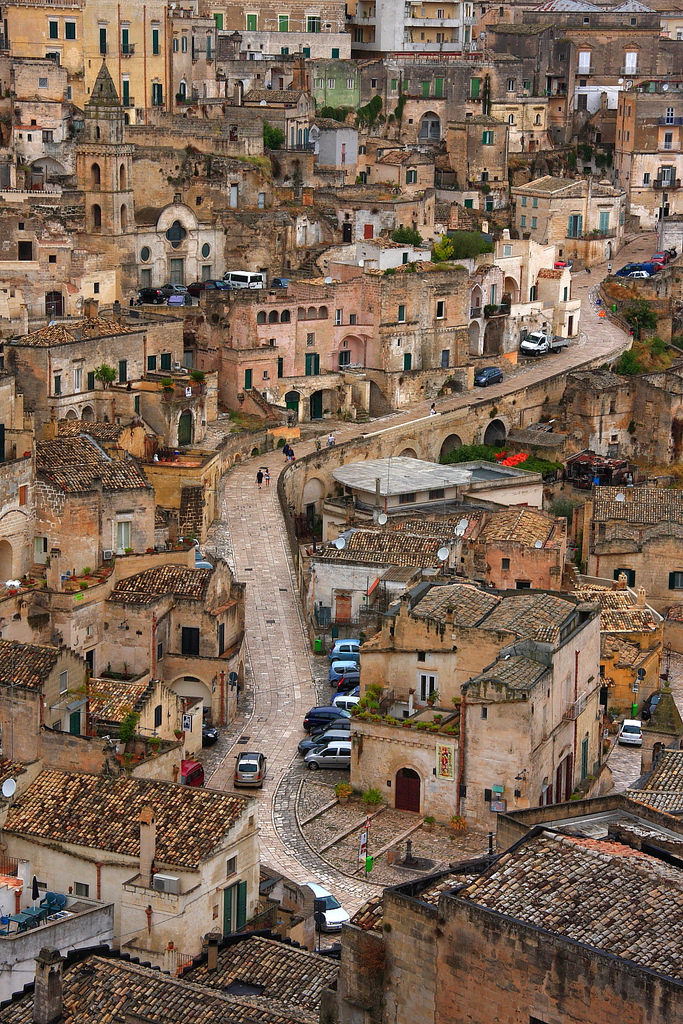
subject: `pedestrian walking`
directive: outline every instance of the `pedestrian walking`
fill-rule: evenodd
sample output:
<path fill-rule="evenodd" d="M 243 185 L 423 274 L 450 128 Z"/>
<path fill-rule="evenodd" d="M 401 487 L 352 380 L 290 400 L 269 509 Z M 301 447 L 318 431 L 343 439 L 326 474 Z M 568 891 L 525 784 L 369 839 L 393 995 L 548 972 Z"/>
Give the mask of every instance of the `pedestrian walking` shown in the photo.
<path fill-rule="evenodd" d="M 264 473 L 264 477 L 266 488 L 268 488 L 270 483 L 270 475 L 269 470 L 266 466 Z"/>
<path fill-rule="evenodd" d="M 321 442 L 319 437 L 316 437 L 315 442 L 315 448 L 316 452 L 321 450 Z"/>
<path fill-rule="evenodd" d="M 260 491 L 262 488 L 262 484 L 264 477 L 263 471 L 259 468 L 256 475 L 256 479 L 258 488 Z"/>
<path fill-rule="evenodd" d="M 287 461 L 289 461 L 291 450 L 291 449 L 288 443 L 286 443 L 283 447 L 282 451 L 284 456 Z"/>
<path fill-rule="evenodd" d="M 335 444 L 335 440 L 334 435 L 331 431 L 327 439 L 327 447 L 329 448 L 334 446 Z"/>
<path fill-rule="evenodd" d="M 435 416 L 437 413 L 435 405 L 433 402 L 430 408 L 430 416 Z"/>

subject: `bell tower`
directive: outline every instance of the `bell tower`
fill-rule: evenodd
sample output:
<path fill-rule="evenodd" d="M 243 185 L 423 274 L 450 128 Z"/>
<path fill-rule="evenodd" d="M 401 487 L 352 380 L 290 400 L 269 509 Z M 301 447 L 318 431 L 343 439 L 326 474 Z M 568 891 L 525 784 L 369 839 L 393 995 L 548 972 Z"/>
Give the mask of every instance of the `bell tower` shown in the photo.
<path fill-rule="evenodd" d="M 132 174 L 132 146 L 125 143 L 125 115 L 105 60 L 103 62 L 84 110 L 85 119 L 83 136 L 76 148 L 78 186 L 86 195 L 86 233 L 119 236 L 132 232 L 134 225 L 134 204 Z"/>

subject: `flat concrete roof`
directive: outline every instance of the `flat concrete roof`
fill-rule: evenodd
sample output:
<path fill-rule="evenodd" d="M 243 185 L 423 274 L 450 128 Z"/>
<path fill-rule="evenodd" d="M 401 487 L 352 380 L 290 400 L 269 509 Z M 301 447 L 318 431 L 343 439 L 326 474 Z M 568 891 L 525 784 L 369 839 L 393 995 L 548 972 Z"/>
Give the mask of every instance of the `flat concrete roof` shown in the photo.
<path fill-rule="evenodd" d="M 513 478 L 520 479 L 533 479 L 535 475 L 513 467 L 504 467 L 494 463 L 474 462 L 451 465 L 443 465 L 409 457 L 402 456 L 394 458 L 386 458 L 346 464 L 333 471 L 334 479 L 349 489 L 372 493 L 376 493 L 376 482 L 379 478 L 380 495 L 385 497 L 400 494 L 455 487 L 466 487 L 476 483 L 509 481 Z"/>

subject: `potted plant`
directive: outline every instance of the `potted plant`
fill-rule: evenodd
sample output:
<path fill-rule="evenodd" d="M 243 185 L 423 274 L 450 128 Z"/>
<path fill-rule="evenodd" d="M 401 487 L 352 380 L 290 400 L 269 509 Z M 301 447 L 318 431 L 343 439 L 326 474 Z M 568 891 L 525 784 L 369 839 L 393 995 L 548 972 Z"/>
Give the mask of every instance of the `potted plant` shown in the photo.
<path fill-rule="evenodd" d="M 347 803 L 353 791 L 351 785 L 345 782 L 338 782 L 335 787 L 335 794 L 339 803 L 343 805 Z"/>
<path fill-rule="evenodd" d="M 435 821 L 434 816 L 428 815 L 423 820 L 423 827 L 426 832 L 432 832 Z"/>
<path fill-rule="evenodd" d="M 459 815 L 453 815 L 450 819 L 450 823 L 452 830 L 456 833 L 462 833 L 467 831 L 467 824 L 465 818 Z"/>
<path fill-rule="evenodd" d="M 428 694 L 427 698 L 427 702 L 430 707 L 432 707 L 438 702 L 439 698 L 439 690 L 435 689 Z"/>
<path fill-rule="evenodd" d="M 379 806 L 382 802 L 382 795 L 379 789 L 372 787 L 363 792 L 363 802 L 368 806 Z"/>

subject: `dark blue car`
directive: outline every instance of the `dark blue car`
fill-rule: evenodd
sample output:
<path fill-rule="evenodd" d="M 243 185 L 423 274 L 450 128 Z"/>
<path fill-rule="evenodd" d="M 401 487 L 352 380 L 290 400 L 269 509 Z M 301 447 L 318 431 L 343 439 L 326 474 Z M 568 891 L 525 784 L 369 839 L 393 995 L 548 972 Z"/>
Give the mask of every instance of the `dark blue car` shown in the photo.
<path fill-rule="evenodd" d="M 490 366 L 492 367 L 485 367 L 475 372 L 474 377 L 474 385 L 484 387 L 493 384 L 503 382 L 503 374 L 501 368 Z"/>

